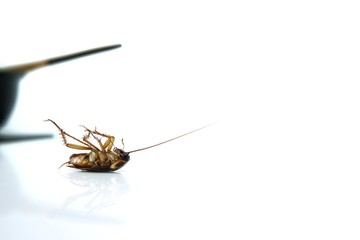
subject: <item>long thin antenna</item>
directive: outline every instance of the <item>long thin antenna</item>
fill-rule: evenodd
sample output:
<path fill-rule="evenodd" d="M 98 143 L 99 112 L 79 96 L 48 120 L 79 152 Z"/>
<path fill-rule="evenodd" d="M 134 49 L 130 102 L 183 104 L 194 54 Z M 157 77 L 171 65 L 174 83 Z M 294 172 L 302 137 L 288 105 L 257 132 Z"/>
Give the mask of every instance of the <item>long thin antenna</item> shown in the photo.
<path fill-rule="evenodd" d="M 202 127 L 189 132 L 176 137 L 170 139 L 159 143 L 157 144 L 142 148 L 134 150 L 127 152 L 128 154 L 131 153 L 144 150 L 158 146 L 163 144 L 177 139 L 185 136 L 200 130 L 210 126 L 214 124 L 215 123 L 211 123 L 211 124 L 206 125 Z"/>

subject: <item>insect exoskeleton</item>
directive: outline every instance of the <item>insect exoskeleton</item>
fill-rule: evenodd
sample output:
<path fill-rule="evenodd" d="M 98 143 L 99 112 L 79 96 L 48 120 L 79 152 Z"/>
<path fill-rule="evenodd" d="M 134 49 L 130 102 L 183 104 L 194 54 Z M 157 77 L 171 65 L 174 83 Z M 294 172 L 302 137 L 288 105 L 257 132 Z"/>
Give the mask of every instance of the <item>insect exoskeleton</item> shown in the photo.
<path fill-rule="evenodd" d="M 72 154 L 69 161 L 65 163 L 68 167 L 70 167 L 90 171 L 115 171 L 119 169 L 125 165 L 130 159 L 130 155 L 126 153 L 122 150 L 117 148 L 114 148 L 113 152 L 105 152 L 107 153 L 91 151 L 90 153 L 86 153 Z"/>
<path fill-rule="evenodd" d="M 60 168 L 65 165 L 68 167 L 79 169 L 86 171 L 108 172 L 117 170 L 124 166 L 130 159 L 130 153 L 145 150 L 174 140 L 209 126 L 207 125 L 192 131 L 170 139 L 157 144 L 127 152 L 122 149 L 112 146 L 114 146 L 115 137 L 113 136 L 101 133 L 96 130 L 91 130 L 83 126 L 81 126 L 85 129 L 86 135 L 82 139 L 78 139 L 67 133 L 61 128 L 51 119 L 46 120 L 52 122 L 60 132 L 63 141 L 66 147 L 79 150 L 88 150 L 88 153 L 78 153 L 70 155 L 69 161 L 66 162 L 59 167 Z M 78 144 L 68 143 L 67 138 L 74 140 Z M 90 141 L 90 137 L 98 143 L 96 145 Z M 103 143 L 101 138 L 106 139 Z"/>

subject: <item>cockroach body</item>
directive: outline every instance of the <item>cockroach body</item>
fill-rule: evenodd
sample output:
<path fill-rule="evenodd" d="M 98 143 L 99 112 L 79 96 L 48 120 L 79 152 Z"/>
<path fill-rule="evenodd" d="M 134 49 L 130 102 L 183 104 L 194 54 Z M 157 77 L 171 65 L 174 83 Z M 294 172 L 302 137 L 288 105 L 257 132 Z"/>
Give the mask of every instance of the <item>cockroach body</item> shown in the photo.
<path fill-rule="evenodd" d="M 154 147 L 174 140 L 204 128 L 208 126 L 208 125 L 157 144 L 142 148 L 126 152 L 122 149 L 113 146 L 115 139 L 115 137 L 98 132 L 96 129 L 93 131 L 83 126 L 82 126 L 87 133 L 81 140 L 76 138 L 72 136 L 67 133 L 62 129 L 51 119 L 44 120 L 49 121 L 53 123 L 57 128 L 60 132 L 61 136 L 66 147 L 79 150 L 91 150 L 87 153 L 78 153 L 70 155 L 69 161 L 66 162 L 59 167 L 60 168 L 65 165 L 68 167 L 73 168 L 80 169 L 85 171 L 100 172 L 106 172 L 115 171 L 123 167 L 130 159 L 130 153 L 140 151 Z M 98 147 L 89 141 L 91 135 L 97 142 L 99 146 Z M 81 144 L 76 144 L 68 143 L 67 138 L 68 137 Z M 105 139 L 107 140 L 103 143 L 100 138 L 101 137 L 107 138 Z"/>
<path fill-rule="evenodd" d="M 115 171 L 119 169 L 125 165 L 130 159 L 130 155 L 122 150 L 114 147 L 113 151 L 102 153 L 104 152 L 97 152 L 93 150 L 89 153 L 85 153 L 73 154 L 70 156 L 69 161 L 64 163 L 68 167 L 80 169 L 86 171 L 93 171 L 100 172 Z"/>

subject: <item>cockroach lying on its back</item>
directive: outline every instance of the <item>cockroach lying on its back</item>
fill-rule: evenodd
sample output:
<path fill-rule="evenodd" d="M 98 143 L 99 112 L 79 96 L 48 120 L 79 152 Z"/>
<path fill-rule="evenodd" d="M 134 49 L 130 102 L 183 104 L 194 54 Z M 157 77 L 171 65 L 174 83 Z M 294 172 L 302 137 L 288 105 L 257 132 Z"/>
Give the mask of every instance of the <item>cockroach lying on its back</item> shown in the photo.
<path fill-rule="evenodd" d="M 53 121 L 53 120 L 49 119 L 44 121 L 49 121 L 53 123 L 57 128 L 60 132 L 62 138 L 66 147 L 79 150 L 90 150 L 90 153 L 80 153 L 71 155 L 69 160 L 60 166 L 60 168 L 65 165 L 68 167 L 79 169 L 86 171 L 103 172 L 115 171 L 119 169 L 125 165 L 130 159 L 129 154 L 135 152 L 140 151 L 154 147 L 174 140 L 192 133 L 209 126 L 210 125 L 205 126 L 160 143 L 143 148 L 138 149 L 126 152 L 122 149 L 117 148 L 113 146 L 115 140 L 114 136 L 99 133 L 96 129 L 93 131 L 83 126 L 82 126 L 87 133 L 81 140 L 76 138 L 72 136 L 67 133 L 62 129 Z M 98 147 L 89 141 L 90 136 L 94 138 L 97 142 L 99 146 Z M 70 138 L 81 144 L 73 144 L 67 142 L 67 137 Z M 101 142 L 100 137 L 106 138 L 105 143 Z"/>

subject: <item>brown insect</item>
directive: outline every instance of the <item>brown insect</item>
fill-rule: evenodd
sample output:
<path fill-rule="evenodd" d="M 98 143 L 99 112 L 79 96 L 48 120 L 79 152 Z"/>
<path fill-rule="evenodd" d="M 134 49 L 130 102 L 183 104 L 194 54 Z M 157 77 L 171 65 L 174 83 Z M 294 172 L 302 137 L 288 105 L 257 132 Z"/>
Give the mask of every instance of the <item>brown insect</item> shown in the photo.
<path fill-rule="evenodd" d="M 205 126 L 157 144 L 127 152 L 114 146 L 115 137 L 105 134 L 99 132 L 95 129 L 94 131 L 82 126 L 87 134 L 81 140 L 70 135 L 62 129 L 51 119 L 46 120 L 52 122 L 60 132 L 62 138 L 66 147 L 79 150 L 91 150 L 87 153 L 82 153 L 72 154 L 67 162 L 66 162 L 59 167 L 60 168 L 65 165 L 72 168 L 80 169 L 85 171 L 102 172 L 116 171 L 125 165 L 130 159 L 129 154 L 135 152 L 151 148 L 174 140 L 192 133 L 209 126 L 210 125 Z M 68 137 L 81 144 L 76 144 L 68 143 L 67 138 Z M 97 141 L 99 146 L 94 145 L 90 140 L 90 136 Z M 102 137 L 107 140 L 103 143 L 100 138 Z M 123 140 L 122 143 L 124 147 Z"/>

